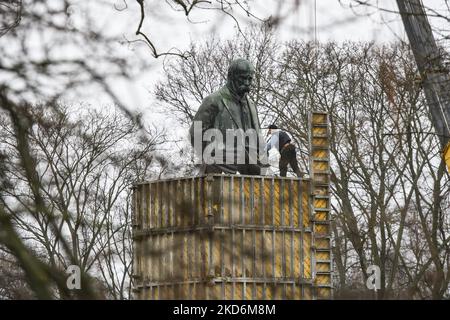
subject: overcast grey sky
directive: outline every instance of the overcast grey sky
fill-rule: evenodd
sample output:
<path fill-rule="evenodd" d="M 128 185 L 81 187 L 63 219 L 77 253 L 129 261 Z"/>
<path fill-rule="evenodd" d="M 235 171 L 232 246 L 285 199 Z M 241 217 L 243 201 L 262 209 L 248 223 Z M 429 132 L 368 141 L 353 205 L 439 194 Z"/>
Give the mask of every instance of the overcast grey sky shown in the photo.
<path fill-rule="evenodd" d="M 373 41 L 380 43 L 407 39 L 400 18 L 397 14 L 389 13 L 375 8 L 365 7 L 355 7 L 355 2 L 351 0 L 300 0 L 298 8 L 294 6 L 295 0 L 284 0 L 282 11 L 278 11 L 278 1 L 274 0 L 250 1 L 252 11 L 257 16 L 263 18 L 279 13 L 286 17 L 277 29 L 277 36 L 280 41 L 295 39 L 308 41 L 313 40 L 315 33 L 318 41 Z M 192 12 L 190 21 L 186 20 L 183 13 L 172 10 L 165 1 L 159 0 L 147 1 L 147 19 L 144 24 L 143 29 L 151 38 L 161 52 L 172 48 L 187 49 L 191 41 L 205 41 L 212 33 L 224 39 L 231 37 L 235 33 L 236 25 L 233 20 L 220 12 L 200 10 Z M 120 98 L 130 109 L 151 110 L 153 98 L 151 92 L 154 84 L 162 75 L 162 58 L 154 59 L 151 55 L 149 50 L 142 45 L 130 46 L 130 56 L 140 51 L 148 52 L 148 58 L 152 65 L 146 70 L 142 70 L 139 77 L 130 82 L 118 81 L 112 84 Z M 139 14 L 139 7 L 135 1 L 127 1 L 128 6 L 126 10 L 120 11 L 113 9 L 109 12 L 103 12 L 98 21 L 105 21 L 112 32 L 122 33 L 127 39 L 135 39 L 134 33 L 137 26 Z M 97 105 L 111 104 L 107 97 L 99 96 L 95 90 L 85 90 L 77 94 L 75 98 Z M 378 5 L 387 10 L 397 10 L 395 0 L 378 0 Z M 438 9 L 443 6 L 444 0 L 424 0 L 424 5 Z M 238 12 L 236 16 L 243 28 L 249 20 Z M 124 0 L 113 0 L 116 8 L 124 8 Z M 149 114 L 146 118 L 151 121 L 154 116 Z"/>

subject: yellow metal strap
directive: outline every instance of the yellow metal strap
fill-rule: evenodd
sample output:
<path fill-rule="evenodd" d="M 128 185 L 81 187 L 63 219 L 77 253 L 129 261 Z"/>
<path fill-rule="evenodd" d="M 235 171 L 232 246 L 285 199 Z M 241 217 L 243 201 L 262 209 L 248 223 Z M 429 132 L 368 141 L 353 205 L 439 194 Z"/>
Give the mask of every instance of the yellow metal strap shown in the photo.
<path fill-rule="evenodd" d="M 443 153 L 443 157 L 445 162 L 446 162 L 449 173 L 450 171 L 450 140 L 445 148 L 444 147 Z"/>

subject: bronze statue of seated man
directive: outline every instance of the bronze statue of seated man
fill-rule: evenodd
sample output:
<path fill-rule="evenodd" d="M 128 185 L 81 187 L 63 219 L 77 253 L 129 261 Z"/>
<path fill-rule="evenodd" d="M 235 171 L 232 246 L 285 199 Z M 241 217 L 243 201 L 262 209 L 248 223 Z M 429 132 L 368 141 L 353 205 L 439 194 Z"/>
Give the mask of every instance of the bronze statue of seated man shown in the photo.
<path fill-rule="evenodd" d="M 250 62 L 244 59 L 237 59 L 232 61 L 228 69 L 227 82 L 224 86 L 204 99 L 195 116 L 190 129 L 191 141 L 195 152 L 201 160 L 202 167 L 199 174 L 218 173 L 239 174 L 256 175 L 261 175 L 261 167 L 267 166 L 267 161 L 264 150 L 265 143 L 261 133 L 260 124 L 256 108 L 248 97 L 254 75 L 254 69 Z"/>

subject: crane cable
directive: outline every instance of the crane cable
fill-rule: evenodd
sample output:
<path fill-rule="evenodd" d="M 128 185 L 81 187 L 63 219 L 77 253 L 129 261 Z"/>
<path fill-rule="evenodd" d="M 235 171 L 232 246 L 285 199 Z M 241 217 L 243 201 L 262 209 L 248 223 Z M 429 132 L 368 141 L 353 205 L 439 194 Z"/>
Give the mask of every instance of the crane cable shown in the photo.
<path fill-rule="evenodd" d="M 317 4 L 316 0 L 314 0 L 314 42 L 316 46 L 317 44 Z"/>

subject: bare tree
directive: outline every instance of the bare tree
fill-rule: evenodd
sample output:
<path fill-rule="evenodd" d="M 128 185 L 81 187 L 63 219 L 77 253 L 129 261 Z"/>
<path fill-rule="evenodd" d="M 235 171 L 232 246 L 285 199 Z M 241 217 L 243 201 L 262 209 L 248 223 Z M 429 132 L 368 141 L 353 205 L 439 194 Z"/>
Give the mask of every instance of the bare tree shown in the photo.
<path fill-rule="evenodd" d="M 68 244 L 59 233 L 61 218 L 53 215 L 55 208 L 64 207 L 63 203 L 49 207 L 47 201 L 50 196 L 56 197 L 53 191 L 61 186 L 50 187 L 38 166 L 45 158 L 36 159 L 35 151 L 38 145 L 30 141 L 35 126 L 45 127 L 38 120 L 40 105 L 36 106 L 36 100 L 51 108 L 57 105 L 56 101 L 66 94 L 74 94 L 85 85 L 96 86 L 98 93 L 108 95 L 131 119 L 140 120 L 127 109 L 110 85 L 111 79 L 129 79 L 134 75 L 136 70 L 145 67 L 143 60 L 131 59 L 120 43 L 121 35 L 113 35 L 95 20 L 99 10 L 112 8 L 104 2 L 85 2 L 86 8 L 76 18 L 81 20 L 79 24 L 73 24 L 74 1 L 1 1 L 0 6 L 1 23 L 0 44 L 0 109 L 2 117 L 7 126 L 9 150 L 15 150 L 14 154 L 3 149 L 2 144 L 2 163 L 8 163 L 13 172 L 6 176 L 1 176 L 0 203 L 0 242 L 13 256 L 22 269 L 26 280 L 36 297 L 48 299 L 54 297 L 53 293 L 56 286 L 61 297 L 72 297 L 72 293 L 68 292 L 65 284 L 66 274 L 61 271 L 62 265 L 56 265 L 64 258 L 66 263 L 73 264 L 80 262 L 86 267 L 92 262 L 81 257 L 86 257 L 85 252 L 79 252 L 90 246 L 77 248 L 76 242 Z M 30 246 L 31 241 L 23 236 L 23 230 L 17 229 L 17 223 L 23 223 L 23 229 L 28 230 L 35 239 L 47 244 L 46 252 L 56 252 L 56 243 L 64 254 L 47 256 L 53 263 L 44 260 Z M 78 297 L 93 298 L 97 296 L 89 283 L 87 273 L 82 273 L 83 290 L 78 293 Z M 23 201 L 21 212 L 12 212 L 9 202 L 12 196 Z M 28 186 L 24 190 L 14 189 L 15 185 L 19 180 L 18 186 Z M 28 226 L 27 219 L 35 220 L 36 225 Z M 80 218 L 74 226 L 79 229 Z M 52 167 L 48 166 L 46 170 L 50 173 Z M 69 163 L 68 168 L 72 167 L 75 163 Z M 53 148 L 54 156 L 59 155 Z"/>
<path fill-rule="evenodd" d="M 439 153 L 439 140 L 433 132 L 426 105 L 417 76 L 414 59 L 407 46 L 401 44 L 377 46 L 372 43 L 318 44 L 293 41 L 282 45 L 271 42 L 265 47 L 269 67 L 258 76 L 263 84 L 252 98 L 261 96 L 256 105 L 266 119 L 275 120 L 290 131 L 299 145 L 305 150 L 308 142 L 308 112 L 313 109 L 328 111 L 332 118 L 332 171 L 335 245 L 334 252 L 337 275 L 337 296 L 375 298 L 365 285 L 368 265 L 380 265 L 382 287 L 375 296 L 380 299 L 395 298 L 442 298 L 448 295 L 448 240 L 450 236 L 448 226 L 448 180 Z M 218 51 L 244 52 L 237 41 L 226 43 L 218 41 L 192 49 L 192 55 L 201 62 L 188 69 L 189 61 L 173 61 L 170 68 L 166 68 L 166 80 L 157 86 L 156 93 L 165 107 L 177 111 L 182 122 L 188 122 L 201 97 L 209 93 L 207 80 L 212 76 L 224 78 L 214 62 Z M 197 83 L 198 90 L 182 88 L 188 80 Z M 176 94 L 166 90 L 168 83 L 179 84 Z"/>
<path fill-rule="evenodd" d="M 183 125 L 190 124 L 198 107 L 205 97 L 225 84 L 227 80 L 227 71 L 230 61 L 238 57 L 244 57 L 252 61 L 255 67 L 255 87 L 251 94 L 251 98 L 260 106 L 262 99 L 269 99 L 265 91 L 270 73 L 274 71 L 274 62 L 272 58 L 277 49 L 277 44 L 274 38 L 273 30 L 264 26 L 254 25 L 243 31 L 245 38 L 238 32 L 233 39 L 224 42 L 212 37 L 203 44 L 196 44 L 192 43 L 189 52 L 190 59 L 167 59 L 164 65 L 165 78 L 158 82 L 154 91 L 155 95 L 158 100 L 160 109 L 167 114 L 167 110 L 172 111 L 175 116 L 174 120 L 178 120 Z"/>
<path fill-rule="evenodd" d="M 15 143 L 15 134 L 10 123 L 4 118 L 2 130 L 5 134 L 1 141 L 3 152 L 9 155 L 4 164 L 6 177 L 13 185 L 3 190 L 3 208 L 11 223 L 27 244 L 38 247 L 40 253 L 45 252 L 46 261 L 53 269 L 64 270 L 71 264 L 78 265 L 83 273 L 95 275 L 100 269 L 100 277 L 107 286 L 109 296 L 115 298 L 129 298 L 130 283 L 131 247 L 129 189 L 134 181 L 148 177 L 148 168 L 153 158 L 152 153 L 162 137 L 155 133 L 146 136 L 152 136 L 153 140 L 139 138 L 139 127 L 119 113 L 111 114 L 102 114 L 94 111 L 77 114 L 59 106 L 47 107 L 29 109 L 36 124 L 29 130 L 28 137 L 30 152 L 36 160 L 35 165 L 35 178 L 38 182 L 38 191 L 46 211 L 35 207 L 37 192 L 32 192 L 33 182 L 28 179 L 20 162 L 20 149 Z"/>
<path fill-rule="evenodd" d="M 442 298 L 447 290 L 445 264 L 448 248 L 442 247 L 449 235 L 447 230 L 441 234 L 443 239 L 433 238 L 436 226 L 447 229 L 447 221 L 438 221 L 437 213 L 442 205 L 441 198 L 450 191 L 443 186 L 446 180 L 442 161 L 439 156 L 439 143 L 431 128 L 425 102 L 415 77 L 414 61 L 406 46 L 387 47 L 377 47 L 370 44 L 347 44 L 341 47 L 330 44 L 320 46 L 316 62 L 319 66 L 312 77 L 305 76 L 310 72 L 308 55 L 295 54 L 296 59 L 304 62 L 295 63 L 311 97 L 310 105 L 319 105 L 332 115 L 333 162 L 332 179 L 335 198 L 335 230 L 340 248 L 335 250 L 336 263 L 342 286 L 349 284 L 342 280 L 349 268 L 366 278 L 366 268 L 373 263 L 381 267 L 381 289 L 378 293 L 378 299 L 400 297 L 404 289 L 409 292 L 414 281 L 421 281 L 423 273 L 411 274 L 412 265 L 405 266 L 405 259 L 411 257 L 404 245 L 408 238 L 405 231 L 406 218 L 416 210 L 428 212 L 421 214 L 423 234 L 420 240 L 434 257 L 432 265 L 437 268 L 440 280 L 420 293 L 427 298 Z M 414 261 L 426 270 L 434 269 L 429 263 Z M 428 201 L 416 194 L 426 194 L 434 200 Z M 435 220 L 435 228 L 431 222 L 433 215 Z M 411 206 L 415 199 L 415 208 Z M 340 237 L 341 232 L 345 238 Z"/>
<path fill-rule="evenodd" d="M 28 285 L 23 271 L 18 264 L 14 256 L 6 250 L 0 246 L 0 273 L 2 276 L 0 279 L 0 299 L 3 300 L 30 299 L 34 297 L 33 293 Z"/>

